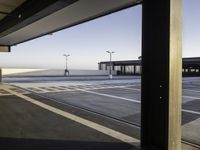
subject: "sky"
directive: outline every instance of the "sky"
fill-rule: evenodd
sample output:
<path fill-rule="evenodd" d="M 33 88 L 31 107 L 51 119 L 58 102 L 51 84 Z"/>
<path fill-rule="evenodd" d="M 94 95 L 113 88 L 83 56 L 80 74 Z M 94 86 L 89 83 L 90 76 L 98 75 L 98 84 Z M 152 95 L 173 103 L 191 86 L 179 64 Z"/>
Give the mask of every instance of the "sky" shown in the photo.
<path fill-rule="evenodd" d="M 98 62 L 103 61 L 109 61 L 109 56 L 106 50 L 114 51 L 113 60 L 130 60 L 137 59 L 141 54 L 141 17 L 142 6 L 136 6 L 94 20 L 55 33 L 51 35 L 46 36 L 27 42 L 12 47 L 11 53 L 0 53 L 0 66 L 3 68 L 14 68 L 57 69 L 61 69 L 65 68 L 65 58 L 62 54 L 70 54 L 68 61 L 69 69 L 98 69 Z M 199 10 L 200 0 L 183 0 L 183 57 L 200 57 L 200 49 L 199 51 L 200 43 L 200 8 Z"/>

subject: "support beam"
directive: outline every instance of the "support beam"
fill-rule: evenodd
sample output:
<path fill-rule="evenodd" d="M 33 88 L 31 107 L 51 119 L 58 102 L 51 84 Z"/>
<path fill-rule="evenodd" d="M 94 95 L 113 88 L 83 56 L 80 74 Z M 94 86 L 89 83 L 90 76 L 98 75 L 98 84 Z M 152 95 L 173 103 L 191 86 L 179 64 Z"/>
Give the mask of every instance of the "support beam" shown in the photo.
<path fill-rule="evenodd" d="M 42 2 L 31 0 L 27 0 L 20 6 L 13 11 L 0 21 L 0 37 L 1 37 L 5 36 L 22 28 L 36 21 L 53 13 L 76 2 L 79 0 L 43 0 Z"/>
<path fill-rule="evenodd" d="M 152 1 L 148 0 L 143 0 L 143 10 L 142 43 L 142 83 L 141 116 L 141 148 L 146 150 L 181 150 L 181 112 L 182 68 L 182 0 L 156 0 Z"/>
<path fill-rule="evenodd" d="M 10 48 L 11 50 L 10 46 L 1 46 L 0 44 L 0 52 L 10 52 Z"/>

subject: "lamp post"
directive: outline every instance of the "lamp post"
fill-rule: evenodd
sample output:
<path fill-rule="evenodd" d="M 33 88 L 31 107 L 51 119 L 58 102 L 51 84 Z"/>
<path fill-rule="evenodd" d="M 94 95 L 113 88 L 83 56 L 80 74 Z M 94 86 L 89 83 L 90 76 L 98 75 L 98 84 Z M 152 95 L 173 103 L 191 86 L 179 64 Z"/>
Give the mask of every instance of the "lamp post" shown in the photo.
<path fill-rule="evenodd" d="M 66 57 L 66 63 L 65 76 L 67 75 L 67 72 L 69 76 L 68 63 L 68 57 L 71 55 L 68 54 L 64 54 L 62 55 Z"/>
<path fill-rule="evenodd" d="M 109 78 L 112 79 L 112 67 L 111 69 L 112 65 L 112 54 L 115 52 L 111 51 L 107 51 L 105 52 L 109 53 L 110 57 L 110 67 L 109 74 Z"/>

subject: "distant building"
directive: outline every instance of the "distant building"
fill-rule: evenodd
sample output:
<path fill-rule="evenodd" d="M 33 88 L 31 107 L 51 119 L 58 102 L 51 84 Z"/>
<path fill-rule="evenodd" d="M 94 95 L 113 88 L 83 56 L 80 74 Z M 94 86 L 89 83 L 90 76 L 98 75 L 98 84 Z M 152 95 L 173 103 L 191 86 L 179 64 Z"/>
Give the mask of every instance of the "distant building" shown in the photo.
<path fill-rule="evenodd" d="M 112 61 L 111 64 L 112 70 L 116 71 L 117 75 L 140 75 L 141 73 L 141 60 L 125 60 L 123 61 Z M 107 62 L 100 62 L 99 65 L 99 70 L 109 70 L 110 68 L 110 61 L 105 61 Z"/>
<path fill-rule="evenodd" d="M 182 72 L 183 70 L 183 76 L 200 76 L 200 57 L 193 57 L 189 58 L 183 58 L 183 64 L 182 69 L 183 67 Z"/>
<path fill-rule="evenodd" d="M 112 61 L 111 64 L 112 70 L 116 71 L 117 75 L 140 75 L 142 71 L 141 60 L 124 60 L 122 61 Z M 182 68 L 183 76 L 200 76 L 200 57 L 192 57 L 190 58 L 183 58 L 183 66 Z M 109 70 L 110 68 L 110 62 L 108 61 L 104 61 L 106 62 L 100 62 L 98 63 L 99 67 L 99 70 Z"/>

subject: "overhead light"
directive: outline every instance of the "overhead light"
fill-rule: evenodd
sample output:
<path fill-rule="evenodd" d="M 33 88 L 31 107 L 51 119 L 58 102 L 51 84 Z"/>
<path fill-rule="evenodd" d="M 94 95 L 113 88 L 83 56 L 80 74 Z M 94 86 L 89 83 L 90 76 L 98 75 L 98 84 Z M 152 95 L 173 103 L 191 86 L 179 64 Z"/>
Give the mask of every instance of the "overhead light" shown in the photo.
<path fill-rule="evenodd" d="M 21 18 L 23 16 L 20 14 L 19 13 L 18 18 Z"/>

